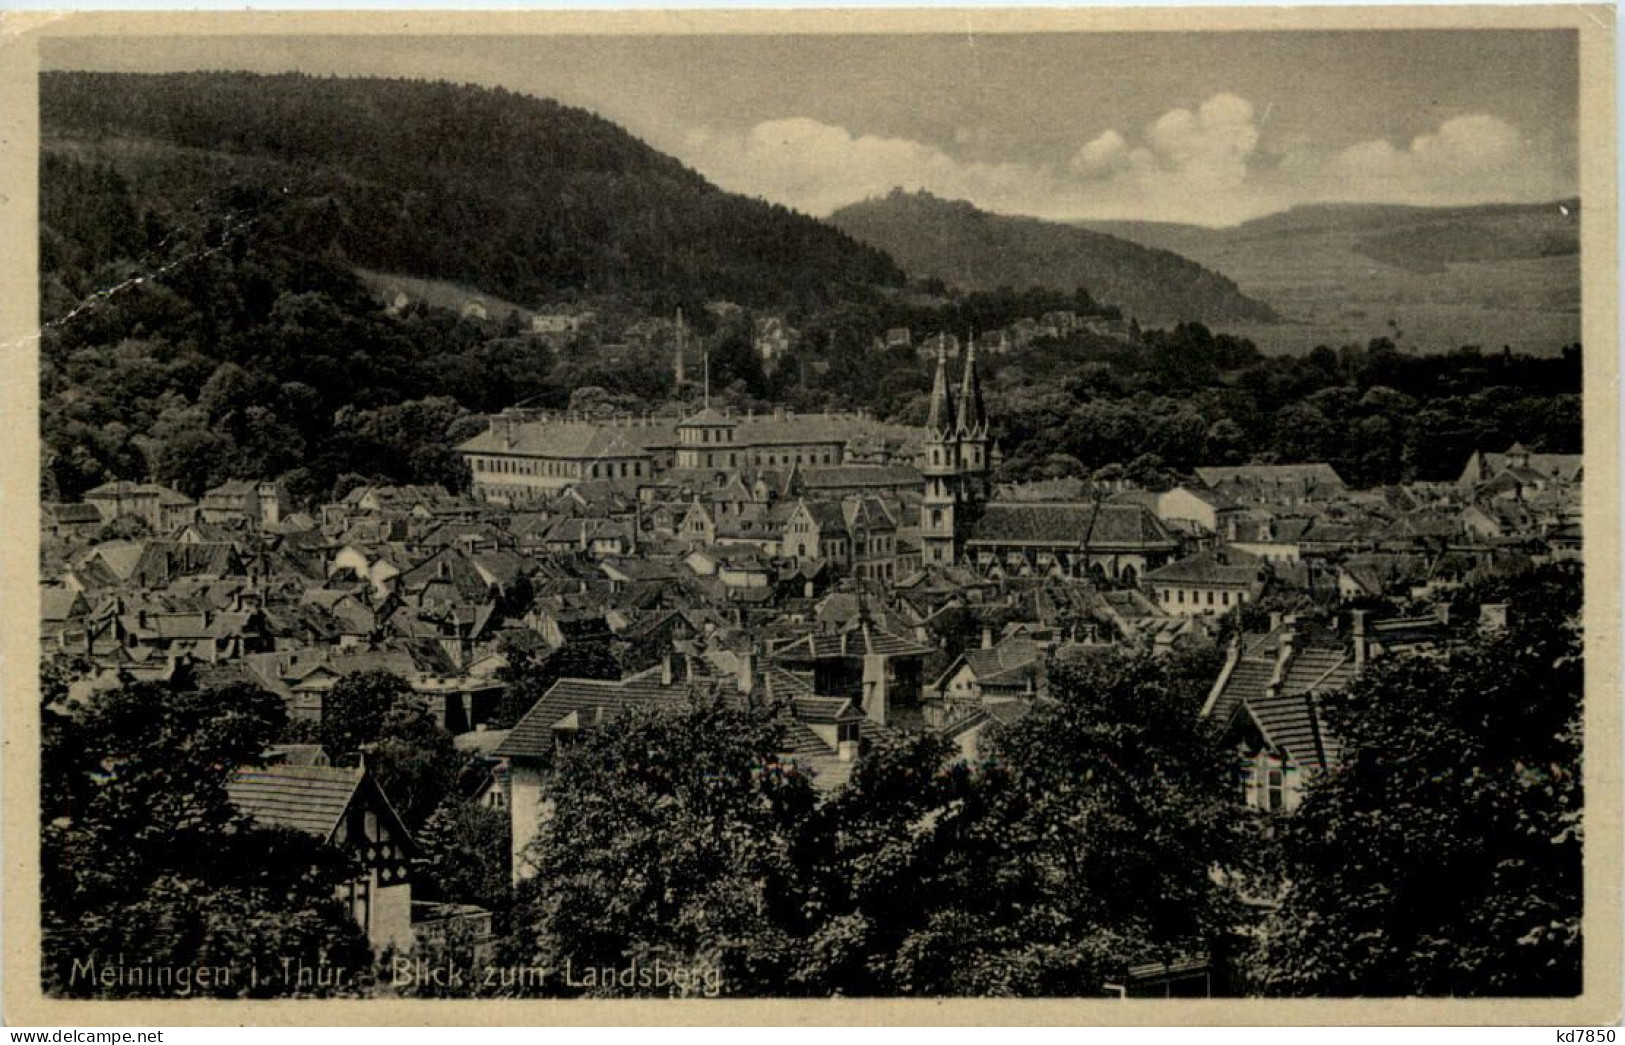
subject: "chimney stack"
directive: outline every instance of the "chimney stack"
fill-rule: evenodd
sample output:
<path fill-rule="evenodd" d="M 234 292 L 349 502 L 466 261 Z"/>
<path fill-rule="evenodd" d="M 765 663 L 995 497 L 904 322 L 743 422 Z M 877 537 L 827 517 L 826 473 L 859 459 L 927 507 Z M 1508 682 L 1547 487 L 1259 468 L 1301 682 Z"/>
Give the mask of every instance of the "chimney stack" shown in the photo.
<path fill-rule="evenodd" d="M 1352 632 L 1355 666 L 1357 671 L 1363 669 L 1366 663 L 1368 655 L 1367 626 L 1366 621 L 1367 611 L 1362 609 L 1352 610 Z"/>

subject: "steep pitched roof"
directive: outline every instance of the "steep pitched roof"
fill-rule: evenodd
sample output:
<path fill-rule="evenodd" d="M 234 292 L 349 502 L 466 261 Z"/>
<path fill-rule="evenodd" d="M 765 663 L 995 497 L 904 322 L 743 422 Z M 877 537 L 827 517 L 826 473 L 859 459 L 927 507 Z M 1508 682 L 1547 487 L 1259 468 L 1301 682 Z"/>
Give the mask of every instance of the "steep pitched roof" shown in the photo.
<path fill-rule="evenodd" d="M 825 535 L 844 534 L 847 526 L 845 514 L 840 502 L 821 500 L 803 500 L 796 502 L 804 508 L 813 521 Z"/>
<path fill-rule="evenodd" d="M 1298 765 L 1319 771 L 1337 763 L 1338 744 L 1326 728 L 1318 697 L 1345 688 L 1355 679 L 1353 654 L 1337 639 L 1311 631 L 1294 634 L 1286 625 L 1268 633 L 1244 635 L 1234 661 L 1221 676 L 1202 714 L 1228 726 L 1240 719 L 1253 721 L 1267 742 L 1286 752 Z M 1281 646 L 1290 636 L 1293 642 L 1288 652 Z"/>
<path fill-rule="evenodd" d="M 519 721 L 494 753 L 498 757 L 533 761 L 545 758 L 553 748 L 554 728 L 573 712 L 593 711 L 606 718 L 614 718 L 640 706 L 675 706 L 687 699 L 693 691 L 690 683 L 664 684 L 658 676 L 647 674 L 620 680 L 607 681 L 564 678 L 555 683 Z"/>
<path fill-rule="evenodd" d="M 776 660 L 789 661 L 856 658 L 871 655 L 900 656 L 928 656 L 935 649 L 917 642 L 909 637 L 884 630 L 868 621 L 863 621 L 835 633 L 812 633 L 790 641 L 773 650 L 772 655 Z"/>
<path fill-rule="evenodd" d="M 93 562 L 99 562 L 119 580 L 127 580 L 133 575 L 145 554 L 145 541 L 108 541 L 96 545 L 81 559 L 81 565 L 88 565 Z"/>
<path fill-rule="evenodd" d="M 42 585 L 40 589 L 41 603 L 41 620 L 47 622 L 67 621 L 71 617 L 88 613 L 88 607 L 79 593 L 73 589 L 62 585 Z"/>
<path fill-rule="evenodd" d="M 227 783 L 228 796 L 234 805 L 263 825 L 292 828 L 327 840 L 331 838 L 354 797 L 363 777 L 363 769 L 356 768 L 280 764 L 239 770 Z"/>
<path fill-rule="evenodd" d="M 102 522 L 102 515 L 93 505 L 78 503 L 67 503 L 63 504 L 42 504 L 42 512 L 58 524 L 77 524 L 98 523 Z"/>
<path fill-rule="evenodd" d="M 511 435 L 490 429 L 465 441 L 457 447 L 458 452 L 517 455 L 565 459 L 608 458 L 639 458 L 648 456 L 647 449 L 631 441 L 616 427 L 588 422 L 556 422 L 544 424 L 517 424 L 512 426 Z"/>
<path fill-rule="evenodd" d="M 886 489 L 918 486 L 922 480 L 920 470 L 910 465 L 872 465 L 857 464 L 808 467 L 802 471 L 803 485 L 810 490 L 861 489 L 865 488 Z"/>
<path fill-rule="evenodd" d="M 1177 543 L 1165 525 L 1147 507 L 1137 504 L 1051 503 L 994 501 L 985 505 L 971 532 L 969 543 L 999 545 L 1041 544 L 1082 548 L 1086 539 L 1091 550 L 1106 547 L 1172 547 Z"/>
<path fill-rule="evenodd" d="M 959 399 L 959 425 L 961 431 L 974 436 L 985 435 L 988 425 L 988 419 L 975 359 L 975 344 L 968 345 Z"/>
<path fill-rule="evenodd" d="M 283 763 L 259 767 L 241 767 L 227 783 L 227 794 L 233 804 L 260 824 L 295 829 L 331 842 L 348 810 L 357 801 L 367 802 L 384 822 L 392 839 L 411 857 L 418 855 L 417 845 L 379 785 L 365 768 Z"/>
<path fill-rule="evenodd" d="M 945 434 L 950 433 L 956 428 L 955 410 L 946 370 L 946 354 L 939 349 L 929 404 L 927 425 L 928 431 Z"/>
<path fill-rule="evenodd" d="M 144 484 L 126 480 L 120 480 L 102 484 L 84 493 L 85 500 L 94 499 L 121 498 L 134 496 L 155 497 L 161 505 L 179 507 L 193 505 L 193 501 L 173 489 L 157 484 L 148 483 Z"/>
<path fill-rule="evenodd" d="M 1170 563 L 1146 573 L 1144 579 L 1149 583 L 1182 584 L 1235 588 L 1249 588 L 1259 583 L 1260 565 L 1256 562 L 1224 562 L 1214 552 L 1206 551 Z"/>
<path fill-rule="evenodd" d="M 1330 492 L 1346 489 L 1346 484 L 1331 465 L 1320 462 L 1309 463 L 1199 467 L 1195 469 L 1197 477 L 1210 488 L 1218 488 L 1221 484 L 1234 483 L 1247 487 L 1263 489 L 1285 487 Z"/>

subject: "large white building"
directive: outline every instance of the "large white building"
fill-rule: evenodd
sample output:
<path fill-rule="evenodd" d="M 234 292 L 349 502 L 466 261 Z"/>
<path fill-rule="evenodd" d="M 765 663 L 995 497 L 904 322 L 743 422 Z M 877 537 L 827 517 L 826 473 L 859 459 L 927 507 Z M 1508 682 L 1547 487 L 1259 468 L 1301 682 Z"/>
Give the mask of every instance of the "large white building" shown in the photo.
<path fill-rule="evenodd" d="M 801 468 L 811 477 L 815 469 L 891 467 L 918 459 L 927 433 L 911 426 L 883 423 L 864 413 L 798 414 L 786 411 L 738 416 L 707 407 L 687 417 L 626 418 L 598 421 L 538 417 L 506 412 L 491 418 L 488 429 L 457 447 L 471 469 L 473 493 L 488 500 L 513 503 L 549 496 L 571 485 L 598 480 L 651 481 L 676 469 L 686 473 Z"/>

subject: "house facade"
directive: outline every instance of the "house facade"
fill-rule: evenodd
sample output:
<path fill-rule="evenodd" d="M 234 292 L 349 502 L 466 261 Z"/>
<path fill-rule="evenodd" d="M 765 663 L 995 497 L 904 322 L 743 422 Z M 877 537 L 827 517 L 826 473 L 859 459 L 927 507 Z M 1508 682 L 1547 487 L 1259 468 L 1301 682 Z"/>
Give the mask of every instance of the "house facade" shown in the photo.
<path fill-rule="evenodd" d="M 227 784 L 228 795 L 233 804 L 260 824 L 297 830 L 347 852 L 355 862 L 357 873 L 340 888 L 339 896 L 376 952 L 391 948 L 404 952 L 414 946 L 411 864 L 420 852 L 370 772 L 364 767 L 282 764 L 240 768 Z"/>

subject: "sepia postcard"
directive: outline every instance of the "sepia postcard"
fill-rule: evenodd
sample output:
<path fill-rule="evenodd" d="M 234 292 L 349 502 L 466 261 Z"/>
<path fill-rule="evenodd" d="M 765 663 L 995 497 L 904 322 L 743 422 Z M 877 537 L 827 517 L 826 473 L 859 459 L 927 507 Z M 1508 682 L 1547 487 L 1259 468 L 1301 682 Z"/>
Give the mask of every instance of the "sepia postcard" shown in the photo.
<path fill-rule="evenodd" d="M 1596 1024 L 1620 1021 L 1619 460 L 1614 9 L 1603 6 L 17 15 L 0 18 L 4 548 L 4 1013 L 8 1024 Z"/>

